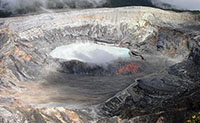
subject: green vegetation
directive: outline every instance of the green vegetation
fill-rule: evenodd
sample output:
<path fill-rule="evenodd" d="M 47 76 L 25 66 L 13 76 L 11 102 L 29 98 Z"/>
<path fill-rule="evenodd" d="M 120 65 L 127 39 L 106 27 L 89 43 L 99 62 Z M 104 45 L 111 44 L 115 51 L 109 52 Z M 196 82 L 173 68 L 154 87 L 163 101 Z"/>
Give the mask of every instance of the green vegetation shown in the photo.
<path fill-rule="evenodd" d="M 109 2 L 103 6 L 110 7 L 115 7 L 130 6 L 147 6 L 154 7 L 154 6 L 150 0 L 108 0 Z"/>
<path fill-rule="evenodd" d="M 200 14 L 200 11 L 190 11 L 194 14 Z"/>
<path fill-rule="evenodd" d="M 166 9 L 168 10 L 180 13 L 183 12 L 189 12 L 193 14 L 200 14 L 200 11 L 196 10 L 191 11 L 193 10 L 182 10 L 170 9 Z M 164 8 L 163 10 L 165 10 Z"/>
<path fill-rule="evenodd" d="M 8 17 L 12 15 L 12 13 L 10 12 L 5 12 L 1 10 L 0 11 L 0 18 L 3 17 L 1 18 L 6 17 Z"/>
<path fill-rule="evenodd" d="M 198 115 L 194 115 L 192 116 L 192 120 L 187 120 L 187 123 L 200 123 L 200 113 L 199 111 Z"/>

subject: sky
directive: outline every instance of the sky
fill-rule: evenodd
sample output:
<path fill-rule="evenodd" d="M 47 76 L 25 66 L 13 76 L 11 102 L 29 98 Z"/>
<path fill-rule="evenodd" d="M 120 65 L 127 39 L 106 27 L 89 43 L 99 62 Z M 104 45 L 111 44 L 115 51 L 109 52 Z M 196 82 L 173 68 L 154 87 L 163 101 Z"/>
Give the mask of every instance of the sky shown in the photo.
<path fill-rule="evenodd" d="M 174 5 L 178 8 L 182 9 L 195 10 L 200 10 L 200 0 L 159 0 L 162 2 L 168 3 Z"/>

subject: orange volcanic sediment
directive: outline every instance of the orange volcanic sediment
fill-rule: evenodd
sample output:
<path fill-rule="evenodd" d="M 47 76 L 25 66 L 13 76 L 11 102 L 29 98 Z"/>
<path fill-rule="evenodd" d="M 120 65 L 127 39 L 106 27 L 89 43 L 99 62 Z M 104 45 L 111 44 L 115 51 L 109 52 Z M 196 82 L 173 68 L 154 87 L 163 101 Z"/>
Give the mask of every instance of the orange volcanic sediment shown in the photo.
<path fill-rule="evenodd" d="M 130 74 L 135 74 L 140 73 L 139 70 L 141 70 L 141 65 L 133 62 L 130 62 L 130 63 L 124 66 L 120 67 L 120 68 L 116 74 L 118 75 L 132 73 Z"/>

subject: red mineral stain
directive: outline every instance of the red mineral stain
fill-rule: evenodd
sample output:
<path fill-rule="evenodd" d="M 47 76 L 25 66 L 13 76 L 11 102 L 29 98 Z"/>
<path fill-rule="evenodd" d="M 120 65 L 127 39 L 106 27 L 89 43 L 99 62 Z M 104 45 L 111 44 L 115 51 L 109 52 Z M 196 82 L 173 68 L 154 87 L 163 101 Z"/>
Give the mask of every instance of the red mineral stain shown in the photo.
<path fill-rule="evenodd" d="M 120 68 L 116 74 L 119 75 L 123 74 L 127 74 L 132 73 L 130 74 L 135 74 L 139 72 L 139 69 L 141 69 L 141 65 L 139 64 L 133 63 L 135 62 L 130 62 L 130 63 L 124 66 L 120 67 Z"/>

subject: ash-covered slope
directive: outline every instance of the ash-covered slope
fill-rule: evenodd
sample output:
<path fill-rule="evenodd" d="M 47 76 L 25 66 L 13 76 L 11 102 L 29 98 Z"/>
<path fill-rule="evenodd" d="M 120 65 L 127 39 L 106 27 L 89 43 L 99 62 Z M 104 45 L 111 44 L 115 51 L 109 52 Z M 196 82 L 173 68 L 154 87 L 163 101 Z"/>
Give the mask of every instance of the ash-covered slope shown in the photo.
<path fill-rule="evenodd" d="M 29 16 L 8 18 L 0 19 L 0 83 L 1 91 L 0 95 L 1 111 L 1 118 L 3 122 L 11 121 L 14 122 L 73 122 L 86 122 L 93 121 L 96 113 L 100 117 L 105 117 L 107 118 L 98 122 L 130 122 L 139 120 L 143 120 L 147 122 L 153 122 L 162 116 L 167 122 L 177 122 L 176 118 L 172 116 L 174 111 L 180 118 L 180 122 L 185 121 L 190 114 L 188 111 L 194 109 L 199 110 L 199 77 L 200 41 L 199 32 L 200 16 L 187 13 L 178 13 L 145 7 L 127 7 L 121 8 L 77 10 L 64 12 L 52 13 Z M 45 109 L 38 108 L 37 101 L 43 98 L 48 101 L 43 95 L 42 88 L 38 88 L 40 83 L 49 81 L 56 76 L 50 73 L 55 72 L 59 72 L 65 62 L 52 58 L 49 54 L 52 50 L 59 46 L 70 44 L 76 42 L 82 42 L 84 41 L 91 42 L 122 47 L 127 47 L 132 50 L 138 52 L 134 58 L 139 55 L 144 57 L 144 61 L 139 58 L 138 62 L 142 64 L 147 62 L 154 67 L 148 73 L 144 72 L 137 75 L 130 79 L 122 82 L 131 81 L 131 85 L 124 90 L 118 93 L 113 97 L 91 109 L 91 107 L 84 110 L 77 110 L 73 113 L 64 109 L 68 106 L 59 109 L 55 104 L 51 110 L 48 105 L 44 105 Z M 31 101 L 31 94 L 39 91 L 38 97 Z M 134 118 L 129 121 L 125 120 L 121 120 L 117 117 L 111 118 L 107 117 L 120 116 L 124 118 Z M 105 91 L 99 85 L 91 88 L 92 89 Z M 43 91 L 57 93 L 53 89 L 49 88 Z M 75 66 L 84 64 L 72 61 Z M 79 85 L 87 88 L 84 83 Z M 69 87 L 74 88 L 74 83 Z M 28 97 L 26 93 L 31 93 Z M 53 94 L 49 92 L 47 95 Z M 42 102 L 47 103 L 43 99 Z M 27 89 L 32 91 L 27 92 Z M 139 119 L 134 117 L 139 116 Z M 50 76 L 52 77 L 46 80 Z"/>

